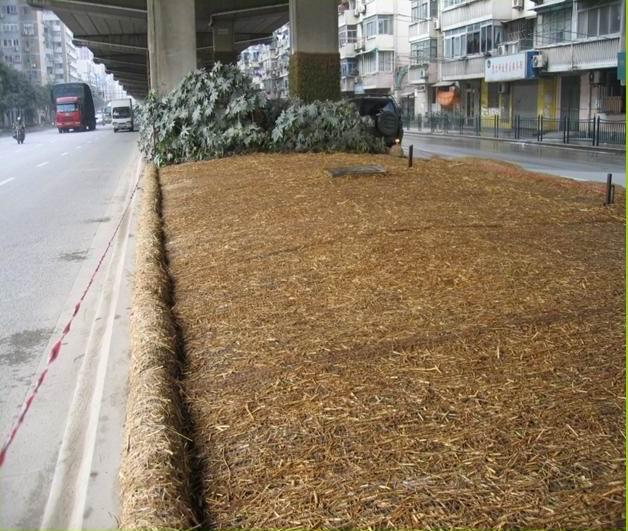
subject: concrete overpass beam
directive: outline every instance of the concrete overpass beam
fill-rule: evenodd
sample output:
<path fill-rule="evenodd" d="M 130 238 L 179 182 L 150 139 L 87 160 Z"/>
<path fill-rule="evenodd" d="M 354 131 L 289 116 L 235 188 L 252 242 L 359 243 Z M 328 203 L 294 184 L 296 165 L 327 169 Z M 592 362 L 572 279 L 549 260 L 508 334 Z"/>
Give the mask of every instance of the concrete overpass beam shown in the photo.
<path fill-rule="evenodd" d="M 224 64 L 235 63 L 238 59 L 238 53 L 235 49 L 234 28 L 234 24 L 233 19 L 217 19 L 212 21 L 213 45 L 213 54 L 214 62 L 220 62 Z"/>
<path fill-rule="evenodd" d="M 336 100 L 340 98 L 340 57 L 338 51 L 338 0 L 290 0 L 289 5 L 292 54 L 290 58 L 289 77 L 290 95 L 306 101 L 319 100 Z"/>
<path fill-rule="evenodd" d="M 147 0 L 148 14 L 148 39 L 150 74 L 150 86 L 160 94 L 164 94 L 176 87 L 183 77 L 197 67 L 196 59 L 195 0 Z"/>

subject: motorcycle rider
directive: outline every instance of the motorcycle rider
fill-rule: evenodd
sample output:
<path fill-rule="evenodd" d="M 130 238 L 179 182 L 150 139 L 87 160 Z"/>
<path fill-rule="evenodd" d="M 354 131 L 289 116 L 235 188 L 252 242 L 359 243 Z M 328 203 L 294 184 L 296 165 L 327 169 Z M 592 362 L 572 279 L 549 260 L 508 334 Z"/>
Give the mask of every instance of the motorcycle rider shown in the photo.
<path fill-rule="evenodd" d="M 22 117 L 18 116 L 14 124 L 14 138 L 18 140 L 18 143 L 23 142 L 23 141 L 25 137 L 25 128 Z"/>

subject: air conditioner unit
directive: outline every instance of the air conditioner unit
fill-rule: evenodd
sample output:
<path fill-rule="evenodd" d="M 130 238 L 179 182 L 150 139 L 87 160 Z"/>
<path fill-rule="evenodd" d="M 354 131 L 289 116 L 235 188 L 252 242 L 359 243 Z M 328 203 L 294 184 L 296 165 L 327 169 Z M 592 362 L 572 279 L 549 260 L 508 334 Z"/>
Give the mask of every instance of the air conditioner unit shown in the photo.
<path fill-rule="evenodd" d="M 432 26 L 434 30 L 440 30 L 440 22 L 438 18 L 436 18 L 432 20 Z"/>
<path fill-rule="evenodd" d="M 362 13 L 366 13 L 366 6 L 365 4 L 361 4 L 359 8 L 361 14 Z"/>
<path fill-rule="evenodd" d="M 512 0 L 512 6 L 515 10 L 516 9 L 522 10 L 524 7 L 524 0 Z"/>
<path fill-rule="evenodd" d="M 543 68 L 546 66 L 546 62 L 545 57 L 543 54 L 537 54 L 532 57 L 532 64 L 533 68 L 539 68 L 537 69 Z"/>
<path fill-rule="evenodd" d="M 509 92 L 509 84 L 504 82 L 500 82 L 498 85 L 498 93 L 501 94 L 508 94 Z"/>
<path fill-rule="evenodd" d="M 507 55 L 508 51 L 507 45 L 503 44 L 499 44 L 497 50 L 497 55 Z"/>

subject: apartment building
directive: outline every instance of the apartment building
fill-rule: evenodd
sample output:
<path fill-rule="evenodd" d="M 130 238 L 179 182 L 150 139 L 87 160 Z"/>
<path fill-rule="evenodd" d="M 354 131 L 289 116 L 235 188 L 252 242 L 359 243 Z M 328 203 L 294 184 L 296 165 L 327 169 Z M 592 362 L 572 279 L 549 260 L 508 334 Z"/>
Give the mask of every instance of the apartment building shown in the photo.
<path fill-rule="evenodd" d="M 542 115 L 549 119 L 561 119 L 567 116 L 573 121 L 600 116 L 604 119 L 622 121 L 625 115 L 625 94 L 618 78 L 618 57 L 625 0 L 413 0 L 410 29 L 411 61 L 408 81 L 414 88 L 413 101 L 405 106 L 414 109 L 415 114 L 443 111 L 463 116 L 469 126 L 480 116 L 498 116 L 507 124 L 513 117 L 532 118 Z"/>
<path fill-rule="evenodd" d="M 264 90 L 269 99 L 288 98 L 288 92 L 289 88 L 288 81 L 290 50 L 290 33 L 289 24 L 285 24 L 274 32 L 271 44 L 261 44 L 250 46 L 241 53 L 238 63 L 239 68 L 250 76 L 258 87 Z"/>
<path fill-rule="evenodd" d="M 268 87 L 266 81 L 272 80 L 267 74 L 270 70 L 267 65 L 270 55 L 270 45 L 258 44 L 249 47 L 241 52 L 238 63 L 240 69 L 249 75 L 257 87 L 264 90 Z"/>
<path fill-rule="evenodd" d="M 338 10 L 339 46 L 341 69 L 341 93 L 345 96 L 356 94 L 390 94 L 405 95 L 405 91 L 412 91 L 406 81 L 410 59 L 410 45 L 408 31 L 410 23 L 410 0 L 346 0 L 341 3 Z"/>
<path fill-rule="evenodd" d="M 409 27 L 410 61 L 407 82 L 411 89 L 405 97 L 405 101 L 401 102 L 407 114 L 424 114 L 438 111 L 438 105 L 435 100 L 435 87 L 439 80 L 439 59 L 442 55 L 442 41 L 439 29 L 439 0 L 412 0 L 411 5 L 411 18 Z"/>
<path fill-rule="evenodd" d="M 40 85 L 78 80 L 78 73 L 76 67 L 77 53 L 72 41 L 73 35 L 52 11 L 32 9 L 24 0 L 0 0 L 0 60 L 25 73 L 33 83 Z"/>
<path fill-rule="evenodd" d="M 553 112 L 562 116 L 568 116 L 573 120 L 590 118 L 597 114 L 605 119 L 623 121 L 625 116 L 625 91 L 618 77 L 618 53 L 622 51 L 620 47 L 621 34 L 625 26 L 625 0 L 536 0 L 534 9 L 537 16 L 534 47 L 542 56 L 543 69 L 540 76 L 546 79 L 551 90 L 544 93 L 544 106 L 536 111 Z"/>
<path fill-rule="evenodd" d="M 77 61 L 78 57 L 76 48 L 73 43 L 73 35 L 69 28 L 63 24 L 59 18 L 51 11 L 43 11 L 44 38 L 46 51 L 46 70 L 48 82 L 53 83 L 64 83 L 78 81 L 79 77 L 77 67 Z"/>
<path fill-rule="evenodd" d="M 45 37 L 43 19 L 43 12 L 33 9 L 24 2 L 20 2 L 13 0 L 0 0 L 0 60 L 25 73 L 34 84 L 42 85 L 47 83 Z"/>

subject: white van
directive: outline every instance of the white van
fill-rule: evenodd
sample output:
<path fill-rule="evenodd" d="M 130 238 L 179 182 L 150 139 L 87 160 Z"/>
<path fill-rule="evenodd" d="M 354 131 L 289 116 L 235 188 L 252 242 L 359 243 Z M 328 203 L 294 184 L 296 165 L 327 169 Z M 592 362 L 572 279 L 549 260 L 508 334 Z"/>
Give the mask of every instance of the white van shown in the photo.
<path fill-rule="evenodd" d="M 121 99 L 111 101 L 112 122 L 114 133 L 120 130 L 134 131 L 134 126 L 133 107 L 131 98 Z"/>

